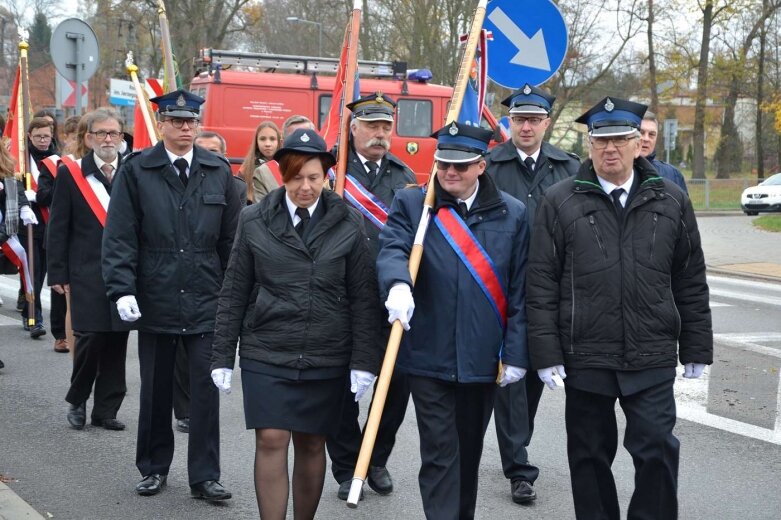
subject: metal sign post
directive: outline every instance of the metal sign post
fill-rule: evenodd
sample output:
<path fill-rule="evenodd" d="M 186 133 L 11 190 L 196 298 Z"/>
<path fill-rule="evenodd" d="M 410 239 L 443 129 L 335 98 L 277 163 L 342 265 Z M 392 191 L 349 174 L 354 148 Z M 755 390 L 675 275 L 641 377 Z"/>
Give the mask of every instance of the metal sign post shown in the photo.
<path fill-rule="evenodd" d="M 670 154 L 676 147 L 676 141 L 678 130 L 678 123 L 677 119 L 666 119 L 664 122 L 664 145 L 666 156 L 666 162 L 670 163 Z"/>

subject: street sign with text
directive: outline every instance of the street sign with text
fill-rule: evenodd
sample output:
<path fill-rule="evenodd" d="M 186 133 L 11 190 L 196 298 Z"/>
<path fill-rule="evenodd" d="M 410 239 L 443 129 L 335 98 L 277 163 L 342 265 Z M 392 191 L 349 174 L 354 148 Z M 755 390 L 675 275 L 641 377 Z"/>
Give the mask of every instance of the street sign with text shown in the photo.
<path fill-rule="evenodd" d="M 495 82 L 507 88 L 516 89 L 521 87 L 525 84 L 540 85 L 554 75 L 561 65 L 566 55 L 568 44 L 567 28 L 562 15 L 557 6 L 550 0 L 494 0 L 488 3 L 484 28 L 493 32 L 493 40 L 488 42 L 490 60 L 488 66 L 488 76 Z"/>

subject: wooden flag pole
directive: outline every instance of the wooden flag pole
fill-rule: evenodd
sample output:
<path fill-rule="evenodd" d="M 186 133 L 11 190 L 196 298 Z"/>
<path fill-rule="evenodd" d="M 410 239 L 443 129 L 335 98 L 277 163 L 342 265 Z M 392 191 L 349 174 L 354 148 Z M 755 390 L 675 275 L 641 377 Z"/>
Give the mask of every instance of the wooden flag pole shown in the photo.
<path fill-rule="evenodd" d="M 166 13 L 165 4 L 163 0 L 158 0 L 158 13 L 161 32 L 161 42 L 164 61 L 165 78 L 164 85 L 163 84 L 165 93 L 171 92 L 177 90 L 176 77 L 176 73 L 174 65 L 173 54 L 170 37 L 170 31 Z"/>
<path fill-rule="evenodd" d="M 348 507 L 357 508 L 362 487 L 366 477 L 379 425 L 403 332 L 401 321 L 397 320 L 393 324 L 379 378 L 375 390 L 369 417 L 364 431 L 362 443 L 347 502 Z M 477 45 L 485 16 L 487 0 L 479 0 L 473 19 L 469 37 L 465 46 L 446 121 L 448 125 L 457 119 L 463 100 Z M 413 285 L 416 279 L 423 253 L 423 243 L 435 201 L 434 181 L 436 170 L 434 162 L 428 184 L 427 194 L 424 201 L 424 207 L 414 240 L 409 261 L 409 270 Z"/>
<path fill-rule="evenodd" d="M 20 70 L 19 83 L 19 92 L 17 102 L 18 142 L 19 158 L 19 171 L 23 176 L 26 190 L 32 190 L 32 177 L 27 146 L 27 119 L 30 115 L 29 81 L 28 72 L 28 48 L 27 35 L 20 32 L 21 41 L 18 45 L 20 54 L 19 63 Z M 35 295 L 34 242 L 33 224 L 27 224 L 27 246 L 28 268 L 30 275 L 30 284 L 33 293 L 28 294 L 25 287 L 28 309 L 27 326 L 33 328 L 36 324 L 35 301 Z"/>
<path fill-rule="evenodd" d="M 138 67 L 134 64 L 132 51 L 128 52 L 125 64 L 127 72 L 130 76 L 136 92 L 137 100 L 139 104 L 147 130 L 152 145 L 156 145 L 159 139 L 157 131 L 157 127 L 153 124 L 147 97 L 140 83 L 137 75 Z"/>

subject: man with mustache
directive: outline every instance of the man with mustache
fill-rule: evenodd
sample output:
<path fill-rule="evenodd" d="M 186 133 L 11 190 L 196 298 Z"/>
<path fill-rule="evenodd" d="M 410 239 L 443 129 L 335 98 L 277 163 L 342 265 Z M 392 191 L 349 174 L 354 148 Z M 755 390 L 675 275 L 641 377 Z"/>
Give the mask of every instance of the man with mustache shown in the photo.
<path fill-rule="evenodd" d="M 353 113 L 347 171 L 348 179 L 359 189 L 370 192 L 377 212 L 387 214 L 396 192 L 415 181 L 414 173 L 399 159 L 389 152 L 396 104 L 392 99 L 380 92 L 376 92 L 356 100 L 347 106 Z M 393 492 L 393 484 L 386 465 L 395 441 L 395 435 L 404 418 L 410 393 L 408 383 L 405 376 L 394 374 L 389 389 L 367 477 L 370 488 L 383 496 Z M 359 408 L 350 387 L 358 381 L 346 381 L 342 417 L 338 434 L 327 438 L 327 447 L 332 463 L 332 472 L 339 485 L 338 497 L 343 500 L 347 499 L 362 439 L 362 433 L 358 422 Z M 375 260 L 378 253 L 378 235 L 384 224 L 384 218 L 371 218 L 367 213 L 368 207 L 357 207 L 364 215 L 370 250 Z M 386 324 L 380 332 L 386 342 L 391 330 Z"/>

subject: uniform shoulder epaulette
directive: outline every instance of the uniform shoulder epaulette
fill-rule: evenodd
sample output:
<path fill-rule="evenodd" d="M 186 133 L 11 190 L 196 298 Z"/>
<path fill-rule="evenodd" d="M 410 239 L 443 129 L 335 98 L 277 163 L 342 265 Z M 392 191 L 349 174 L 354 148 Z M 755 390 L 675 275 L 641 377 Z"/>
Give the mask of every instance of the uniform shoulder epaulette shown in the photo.
<path fill-rule="evenodd" d="M 580 157 L 576 153 L 572 152 L 565 152 L 566 154 L 579 162 L 581 161 Z"/>
<path fill-rule="evenodd" d="M 220 155 L 214 154 L 216 155 L 227 165 L 230 167 L 231 166 L 230 163 L 226 157 L 222 155 Z"/>
<path fill-rule="evenodd" d="M 142 153 L 143 150 L 138 150 L 132 152 L 128 154 L 122 158 L 122 164 L 126 163 Z"/>

